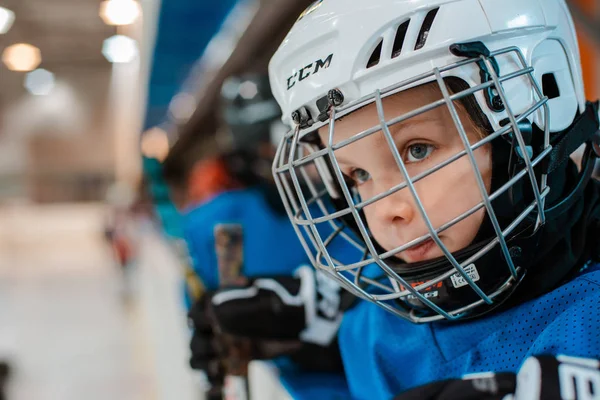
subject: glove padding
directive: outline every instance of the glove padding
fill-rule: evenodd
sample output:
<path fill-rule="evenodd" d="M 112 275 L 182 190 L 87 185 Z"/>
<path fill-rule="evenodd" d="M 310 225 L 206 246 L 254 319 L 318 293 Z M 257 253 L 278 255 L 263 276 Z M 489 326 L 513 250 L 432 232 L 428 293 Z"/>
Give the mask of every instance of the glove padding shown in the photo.
<path fill-rule="evenodd" d="M 188 313 L 188 320 L 193 331 L 190 346 L 191 352 L 190 365 L 193 369 L 205 371 L 210 382 L 215 383 L 224 378 L 224 372 L 219 359 L 217 350 L 215 334 L 212 326 L 206 314 L 207 303 L 209 304 L 211 293 L 204 293 L 200 299 L 194 303 Z"/>
<path fill-rule="evenodd" d="M 499 374 L 487 373 L 459 379 L 453 379 L 435 382 L 405 392 L 400 395 L 395 397 L 394 400 L 502 400 L 505 396 L 514 394 L 516 387 L 516 375 L 513 373 L 503 373 Z"/>
<path fill-rule="evenodd" d="M 414 400 L 418 399 L 429 400 L 561 400 L 588 399 L 600 399 L 600 360 L 560 356 L 540 356 L 528 358 L 521 367 L 518 374 L 510 373 L 488 373 L 468 375 L 460 379 L 454 379 L 436 382 L 412 389 L 395 397 L 394 400 Z"/>
<path fill-rule="evenodd" d="M 231 343 L 231 338 L 236 338 L 238 344 L 246 343 L 244 355 L 251 359 L 270 359 L 286 354 L 302 368 L 311 371 L 343 371 L 337 340 L 337 334 L 343 313 L 341 309 L 341 289 L 332 279 L 317 273 L 310 267 L 300 267 L 294 277 L 275 277 L 251 279 L 245 287 L 234 287 L 221 289 L 209 295 L 200 312 L 189 312 L 195 328 L 195 333 L 192 342 L 192 363 L 200 367 L 207 367 L 206 358 L 216 354 L 230 353 L 232 349 L 223 349 L 224 340 L 220 340 L 216 345 L 214 341 L 207 340 L 205 332 L 217 333 L 229 337 L 226 342 Z M 206 348 L 206 343 L 213 344 L 212 351 Z M 252 345 L 247 346 L 248 340 Z"/>
<path fill-rule="evenodd" d="M 600 399 L 600 360 L 590 359 L 560 355 L 556 356 L 540 356 L 528 358 L 521 367 L 517 376 L 517 389 L 512 400 L 560 400 L 583 399 Z"/>

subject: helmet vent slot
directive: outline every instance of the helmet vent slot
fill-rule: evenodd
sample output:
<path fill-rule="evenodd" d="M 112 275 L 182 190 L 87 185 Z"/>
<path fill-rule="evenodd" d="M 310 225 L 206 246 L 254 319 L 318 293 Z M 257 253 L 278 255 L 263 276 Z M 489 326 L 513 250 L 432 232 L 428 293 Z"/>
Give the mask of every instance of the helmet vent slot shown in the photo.
<path fill-rule="evenodd" d="M 392 52 L 392 58 L 398 57 L 401 53 L 408 29 L 410 23 L 410 19 L 403 23 L 398 27 L 393 45 Z"/>
<path fill-rule="evenodd" d="M 554 73 L 547 73 L 542 75 L 542 90 L 544 94 L 550 99 L 556 98 L 560 96 L 560 92 L 556 78 Z"/>
<path fill-rule="evenodd" d="M 415 50 L 418 50 L 424 47 L 425 45 L 430 31 L 436 16 L 439 10 L 439 7 L 429 11 L 424 20 L 423 24 L 419 33 L 415 47 Z"/>
<path fill-rule="evenodd" d="M 366 69 L 367 68 L 371 68 L 379 64 L 381 57 L 382 47 L 383 43 L 383 39 L 380 39 L 378 44 L 373 51 L 368 61 Z"/>

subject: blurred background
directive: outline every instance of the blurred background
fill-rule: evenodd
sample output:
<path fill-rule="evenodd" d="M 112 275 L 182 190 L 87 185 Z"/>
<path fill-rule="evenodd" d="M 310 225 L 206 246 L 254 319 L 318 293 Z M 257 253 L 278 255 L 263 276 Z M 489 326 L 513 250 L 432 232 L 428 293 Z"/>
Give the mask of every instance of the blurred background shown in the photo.
<path fill-rule="evenodd" d="M 218 100 L 222 84 L 229 76 L 247 73 L 266 73 L 268 61 L 289 28 L 311 0 L 88 0 L 0 0 L 0 388 L 10 400 L 49 399 L 202 399 L 202 378 L 188 367 L 188 334 L 183 286 L 189 281 L 189 255 L 182 237 L 182 211 L 199 201 L 197 166 L 222 148 Z M 600 0 L 569 0 L 578 27 L 588 99 L 597 99 L 600 93 Z M 7 365 L 10 369 L 10 379 L 4 380 Z"/>

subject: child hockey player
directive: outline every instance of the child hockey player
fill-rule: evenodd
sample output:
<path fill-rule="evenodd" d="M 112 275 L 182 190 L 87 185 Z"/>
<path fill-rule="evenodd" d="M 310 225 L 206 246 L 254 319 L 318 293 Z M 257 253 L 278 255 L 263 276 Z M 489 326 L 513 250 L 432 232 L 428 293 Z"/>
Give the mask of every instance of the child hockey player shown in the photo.
<path fill-rule="evenodd" d="M 600 358 L 600 185 L 590 177 L 599 151 L 598 106 L 585 102 L 579 54 L 572 20 L 564 0 L 370 0 L 320 0 L 309 7 L 289 33 L 270 63 L 271 88 L 283 111 L 283 119 L 296 127 L 280 144 L 273 171 L 291 219 L 315 266 L 325 271 L 354 294 L 366 300 L 346 313 L 338 336 L 346 374 L 353 399 L 387 399 L 420 385 L 431 384 L 413 398 L 426 398 L 444 390 L 434 382 L 486 371 L 514 373 L 524 364 L 539 366 L 529 398 L 568 398 L 569 387 L 581 395 L 599 393 L 598 361 L 556 357 L 550 363 L 543 355 Z M 332 245 L 342 239 L 364 254 L 351 260 Z M 563 371 L 583 367 L 584 385 L 574 385 Z M 585 142 L 586 147 L 580 172 L 568 156 Z M 316 183 L 307 171 L 315 165 L 321 181 Z M 325 236 L 318 229 L 327 224 L 335 233 Z M 468 398 L 469 392 L 458 390 L 450 398 Z M 314 212 L 313 204 L 321 204 L 320 213 Z M 500 380 L 486 385 L 498 388 Z"/>
<path fill-rule="evenodd" d="M 294 227 L 314 266 L 365 301 L 346 311 L 337 336 L 352 399 L 472 398 L 592 398 L 600 393 L 600 287 L 600 186 L 591 176 L 599 152 L 598 105 L 585 102 L 579 54 L 573 23 L 564 0 L 317 0 L 302 14 L 270 62 L 272 92 L 282 108 L 284 121 L 295 128 L 280 143 L 273 167 L 275 179 Z M 278 286 L 280 278 L 263 278 L 252 290 L 218 293 L 212 303 L 217 313 L 251 301 L 280 304 L 306 313 L 296 320 L 326 330 L 325 316 L 346 309 L 339 297 L 325 295 L 315 300 L 305 282 L 287 291 Z M 583 144 L 587 144 L 580 171 L 568 156 Z M 244 320 L 229 316 L 230 331 Z"/>

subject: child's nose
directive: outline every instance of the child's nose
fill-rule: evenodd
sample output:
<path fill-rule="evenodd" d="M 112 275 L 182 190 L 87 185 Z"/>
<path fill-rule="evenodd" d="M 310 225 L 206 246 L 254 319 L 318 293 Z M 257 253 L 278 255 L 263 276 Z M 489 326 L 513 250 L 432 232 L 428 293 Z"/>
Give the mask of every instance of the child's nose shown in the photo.
<path fill-rule="evenodd" d="M 405 188 L 374 203 L 375 212 L 381 224 L 407 224 L 411 222 L 415 215 L 416 210 L 415 208 L 414 201 L 408 188 Z"/>

